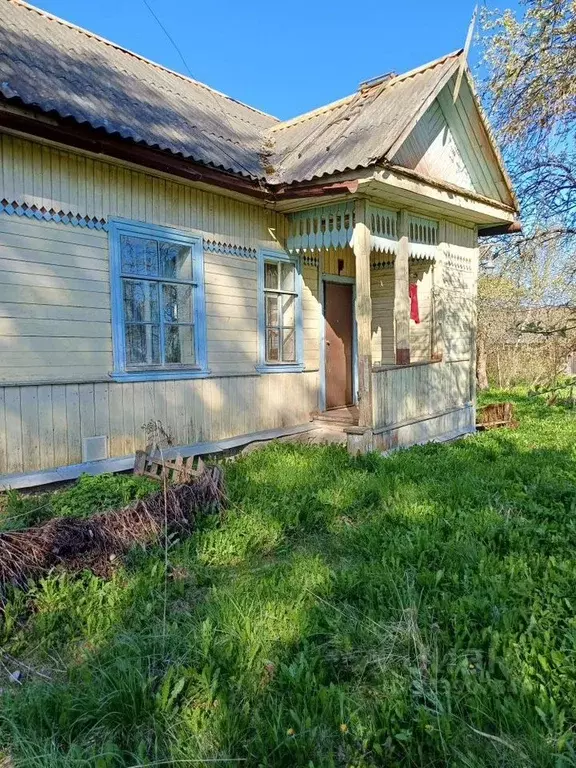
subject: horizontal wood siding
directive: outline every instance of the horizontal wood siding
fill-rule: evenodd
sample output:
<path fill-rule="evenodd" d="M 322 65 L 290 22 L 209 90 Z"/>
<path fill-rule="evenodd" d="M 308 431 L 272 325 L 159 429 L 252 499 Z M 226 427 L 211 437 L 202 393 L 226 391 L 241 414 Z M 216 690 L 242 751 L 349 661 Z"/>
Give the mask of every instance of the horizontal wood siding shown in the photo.
<path fill-rule="evenodd" d="M 83 230 L 67 225 L 0 214 L 0 381 L 65 380 L 104 378 L 112 368 L 112 356 L 110 314 L 110 297 L 107 235 L 103 231 Z"/>
<path fill-rule="evenodd" d="M 222 439 L 263 430 L 291 426 L 308 422 L 318 403 L 318 372 L 310 373 L 241 376 L 195 380 L 127 383 L 96 383 L 10 387 L 0 387 L 0 475 L 74 464 L 82 461 L 82 440 L 87 437 L 108 435 L 110 457 L 122 457 L 144 447 L 145 437 L 142 426 L 152 420 L 159 420 L 177 446 Z"/>
<path fill-rule="evenodd" d="M 112 369 L 110 298 L 107 232 L 0 213 L 0 335 L 1 341 L 0 382 L 10 383 L 50 381 L 86 382 L 106 378 Z M 1 134 L 2 187 L 0 195 L 4 200 L 103 219 L 117 217 L 189 229 L 212 242 L 252 249 L 280 249 L 285 237 L 285 218 L 256 206 L 108 162 Z M 205 278 L 208 349 L 208 366 L 214 374 L 252 373 L 258 361 L 257 314 L 257 260 L 221 252 L 205 251 Z M 317 279 L 307 267 L 304 301 L 305 357 L 309 367 L 319 367 L 319 343 Z"/>

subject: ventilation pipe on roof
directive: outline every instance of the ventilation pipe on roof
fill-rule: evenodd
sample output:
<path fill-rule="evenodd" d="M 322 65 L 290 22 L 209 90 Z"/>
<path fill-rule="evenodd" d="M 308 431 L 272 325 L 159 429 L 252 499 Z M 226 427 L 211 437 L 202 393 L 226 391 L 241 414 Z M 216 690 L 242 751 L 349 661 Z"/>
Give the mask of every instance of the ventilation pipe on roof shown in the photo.
<path fill-rule="evenodd" d="M 398 73 L 392 72 L 388 72 L 388 73 L 371 78 L 367 80 L 363 81 L 359 84 L 359 89 L 361 93 L 366 91 L 387 81 L 396 77 Z"/>

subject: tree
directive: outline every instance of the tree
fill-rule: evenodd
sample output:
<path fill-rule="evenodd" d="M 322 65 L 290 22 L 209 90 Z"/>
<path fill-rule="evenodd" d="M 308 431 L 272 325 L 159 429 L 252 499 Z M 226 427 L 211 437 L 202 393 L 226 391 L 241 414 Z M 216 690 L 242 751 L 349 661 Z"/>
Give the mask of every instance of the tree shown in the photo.
<path fill-rule="evenodd" d="M 574 253 L 576 249 L 576 43 L 576 0 L 523 0 L 524 15 L 518 19 L 510 10 L 502 12 L 483 11 L 483 61 L 488 73 L 485 92 L 485 100 L 505 155 L 521 204 L 525 237 L 500 242 L 497 253 L 508 258 L 517 258 L 525 248 L 526 242 L 545 245 L 552 242 Z M 576 277 L 574 264 L 570 277 Z"/>
<path fill-rule="evenodd" d="M 488 247 L 487 270 L 479 288 L 479 352 L 484 355 L 478 366 L 479 386 L 487 382 L 491 356 L 501 357 L 501 350 L 505 347 L 508 368 L 522 367 L 523 355 L 530 363 L 529 349 L 546 359 L 545 370 L 531 376 L 552 376 L 562 364 L 563 357 L 574 345 L 576 322 L 576 79 L 576 0 L 521 0 L 523 12 L 517 17 L 509 10 L 503 12 L 484 10 L 482 18 L 483 63 L 486 73 L 484 99 L 520 201 L 523 229 L 522 236 L 495 239 Z M 514 295 L 494 296 L 509 283 L 517 287 Z"/>

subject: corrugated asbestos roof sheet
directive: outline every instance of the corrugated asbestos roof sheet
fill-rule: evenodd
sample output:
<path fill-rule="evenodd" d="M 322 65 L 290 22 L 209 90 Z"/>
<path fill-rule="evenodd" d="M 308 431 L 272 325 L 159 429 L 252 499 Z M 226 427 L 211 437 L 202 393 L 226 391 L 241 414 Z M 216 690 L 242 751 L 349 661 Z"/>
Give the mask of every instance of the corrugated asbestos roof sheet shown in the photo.
<path fill-rule="evenodd" d="M 263 176 L 259 157 L 263 132 L 277 120 L 183 76 L 179 75 L 17 0 L 0 0 L 0 91 L 5 98 L 18 98 L 25 104 L 88 124 L 94 128 L 103 128 L 109 133 L 182 155 L 196 161 L 255 178 Z"/>
<path fill-rule="evenodd" d="M 291 121 L 277 124 L 268 130 L 269 150 L 268 160 L 269 172 L 268 180 L 277 183 L 288 183 L 368 166 L 386 157 L 388 151 L 411 122 L 424 102 L 446 79 L 457 65 L 459 54 L 453 54 L 426 67 L 367 88 L 342 101 Z"/>
<path fill-rule="evenodd" d="M 189 78 L 169 70 L 18 0 L 0 0 L 0 94 L 6 99 L 16 99 L 27 105 L 146 145 L 168 151 L 199 162 L 256 179 L 265 179 L 271 184 L 289 183 L 370 165 L 383 158 L 422 105 L 457 64 L 458 54 L 453 54 L 413 72 L 365 89 L 341 101 L 284 123 Z"/>

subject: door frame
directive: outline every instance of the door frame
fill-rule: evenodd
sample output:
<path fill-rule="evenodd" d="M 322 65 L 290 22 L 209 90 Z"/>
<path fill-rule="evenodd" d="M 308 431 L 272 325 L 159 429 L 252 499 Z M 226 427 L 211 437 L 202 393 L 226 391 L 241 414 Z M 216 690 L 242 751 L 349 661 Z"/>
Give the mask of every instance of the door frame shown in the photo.
<path fill-rule="evenodd" d="M 324 273 L 319 273 L 319 293 L 321 313 L 320 346 L 320 377 L 319 400 L 319 408 L 320 412 L 326 411 L 326 371 L 325 348 L 326 340 L 325 325 L 326 321 L 325 314 L 325 295 L 324 286 L 325 282 L 345 284 L 352 286 L 352 386 L 353 405 L 358 405 L 358 386 L 357 327 L 355 307 L 356 299 L 356 283 L 355 278 Z"/>

